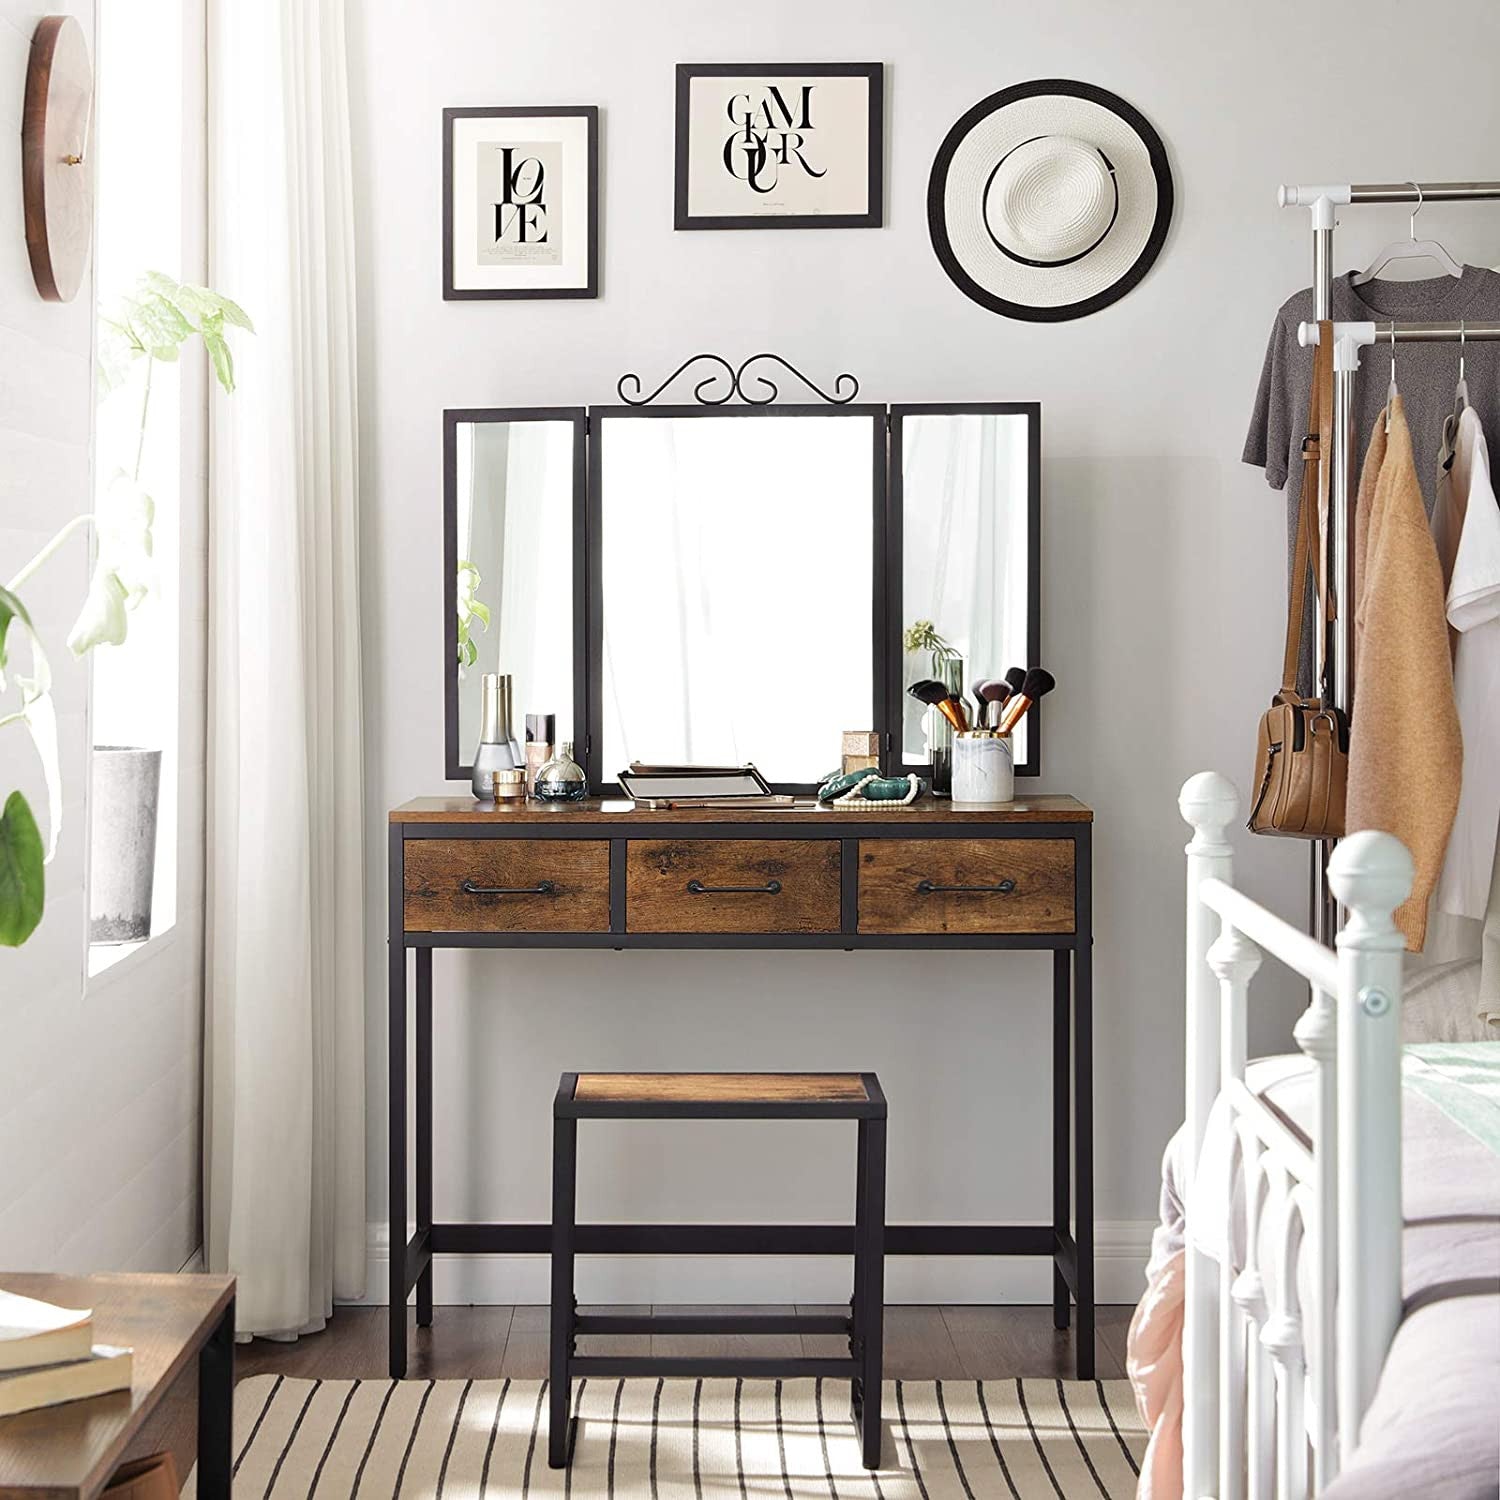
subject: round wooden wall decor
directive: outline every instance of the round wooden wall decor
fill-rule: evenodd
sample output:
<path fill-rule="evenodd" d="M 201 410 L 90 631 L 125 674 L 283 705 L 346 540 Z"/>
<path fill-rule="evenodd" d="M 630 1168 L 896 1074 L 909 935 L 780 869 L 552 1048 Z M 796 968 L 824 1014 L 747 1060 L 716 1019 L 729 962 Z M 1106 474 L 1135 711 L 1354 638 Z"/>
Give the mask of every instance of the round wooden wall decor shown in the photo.
<path fill-rule="evenodd" d="M 42 18 L 32 38 L 22 117 L 22 165 L 25 235 L 35 282 L 44 300 L 71 301 L 79 290 L 88 261 L 92 237 L 94 176 L 91 149 L 93 75 L 84 31 L 75 17 L 59 15 Z"/>

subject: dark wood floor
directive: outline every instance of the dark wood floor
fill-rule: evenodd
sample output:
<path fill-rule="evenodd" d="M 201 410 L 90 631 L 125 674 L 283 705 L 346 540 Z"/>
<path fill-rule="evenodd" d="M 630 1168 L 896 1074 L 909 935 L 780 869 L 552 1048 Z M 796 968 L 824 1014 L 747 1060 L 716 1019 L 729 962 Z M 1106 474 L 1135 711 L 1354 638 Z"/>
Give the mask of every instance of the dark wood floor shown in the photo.
<path fill-rule="evenodd" d="M 893 1379 L 990 1379 L 1010 1377 L 1072 1377 L 1074 1334 L 1053 1330 L 1049 1306 L 888 1306 L 885 1317 L 885 1375 Z M 548 1309 L 544 1306 L 438 1306 L 430 1330 L 410 1325 L 408 1377 L 419 1379 L 460 1377 L 539 1379 L 546 1375 Z M 236 1347 L 236 1379 L 264 1373 L 323 1379 L 384 1378 L 386 1373 L 386 1315 L 384 1309 L 340 1307 L 326 1330 L 286 1344 L 260 1339 Z M 787 1335 L 761 1338 L 652 1336 L 651 1352 L 659 1355 L 756 1353 L 787 1356 L 845 1353 L 844 1341 L 836 1335 Z M 172 1448 L 184 1475 L 193 1458 L 196 1391 L 192 1378 L 181 1380 L 136 1452 Z M 1097 1375 L 1106 1379 L 1124 1376 L 1124 1342 L 1131 1309 L 1122 1305 L 1098 1308 Z M 580 1338 L 580 1353 L 642 1352 L 643 1339 Z M 719 1311 L 792 1311 L 760 1307 Z M 801 1306 L 803 1312 L 843 1311 Z M 661 1311 L 693 1311 L 676 1306 Z"/>

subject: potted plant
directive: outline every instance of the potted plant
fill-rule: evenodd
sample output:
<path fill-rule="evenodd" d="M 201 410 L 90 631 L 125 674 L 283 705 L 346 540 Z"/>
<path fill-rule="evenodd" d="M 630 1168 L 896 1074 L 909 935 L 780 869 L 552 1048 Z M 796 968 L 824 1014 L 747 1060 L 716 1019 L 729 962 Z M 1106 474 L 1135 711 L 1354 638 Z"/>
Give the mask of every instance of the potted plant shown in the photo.
<path fill-rule="evenodd" d="M 40 922 L 45 907 L 45 865 L 56 851 L 63 804 L 50 667 L 23 600 L 22 589 L 75 532 L 92 529 L 95 560 L 85 601 L 67 640 L 72 654 L 80 660 L 98 645 L 123 643 L 128 633 L 128 616 L 151 592 L 153 502 L 140 483 L 154 363 L 177 361 L 184 343 L 200 337 L 216 379 L 227 393 L 234 390 L 233 360 L 226 331 L 230 326 L 253 332 L 250 320 L 238 306 L 218 293 L 148 272 L 114 317 L 100 319 L 100 383 L 105 395 L 127 383 L 137 368 L 143 369 L 141 412 L 133 468 L 118 470 L 94 512 L 72 518 L 0 591 L 0 730 L 25 725 L 43 766 L 48 802 L 48 837 L 44 845 L 33 811 L 20 791 L 11 791 L 0 811 L 0 945 L 20 946 Z M 121 908 L 112 931 L 148 936 L 150 926 L 150 882 L 154 867 L 157 781 L 161 752 L 140 747 L 98 747 L 95 828 L 106 840 L 94 842 L 94 885 Z M 109 782 L 128 761 L 115 759 L 121 751 L 138 753 L 125 784 Z M 22 676 L 17 659 L 17 642 L 25 648 L 29 673 Z M 140 850 L 147 850 L 143 892 Z"/>

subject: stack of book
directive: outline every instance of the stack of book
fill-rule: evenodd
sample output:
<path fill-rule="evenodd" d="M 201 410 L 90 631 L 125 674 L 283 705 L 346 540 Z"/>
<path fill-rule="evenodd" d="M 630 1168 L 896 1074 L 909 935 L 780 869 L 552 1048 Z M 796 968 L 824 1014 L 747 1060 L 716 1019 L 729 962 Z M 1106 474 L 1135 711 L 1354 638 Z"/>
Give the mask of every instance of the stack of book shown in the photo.
<path fill-rule="evenodd" d="M 120 1390 L 129 1390 L 132 1378 L 132 1351 L 94 1343 L 91 1311 L 64 1308 L 0 1289 L 0 1417 Z"/>

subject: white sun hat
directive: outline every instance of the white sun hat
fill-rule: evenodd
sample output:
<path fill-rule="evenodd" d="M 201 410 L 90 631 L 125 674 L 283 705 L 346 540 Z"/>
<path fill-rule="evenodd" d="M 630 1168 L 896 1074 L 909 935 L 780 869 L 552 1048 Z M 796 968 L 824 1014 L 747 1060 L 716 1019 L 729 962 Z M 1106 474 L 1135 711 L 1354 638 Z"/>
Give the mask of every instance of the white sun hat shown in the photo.
<path fill-rule="evenodd" d="M 1034 321 L 1059 321 L 1088 315 L 1123 296 L 1144 277 L 1165 241 L 1173 206 L 1173 186 L 1164 146 L 1151 124 L 1127 102 L 1104 89 L 1075 81 L 1051 79 L 1015 85 L 983 99 L 957 121 L 939 148 L 929 181 L 928 216 L 934 248 L 949 277 L 972 299 L 1002 315 Z"/>

